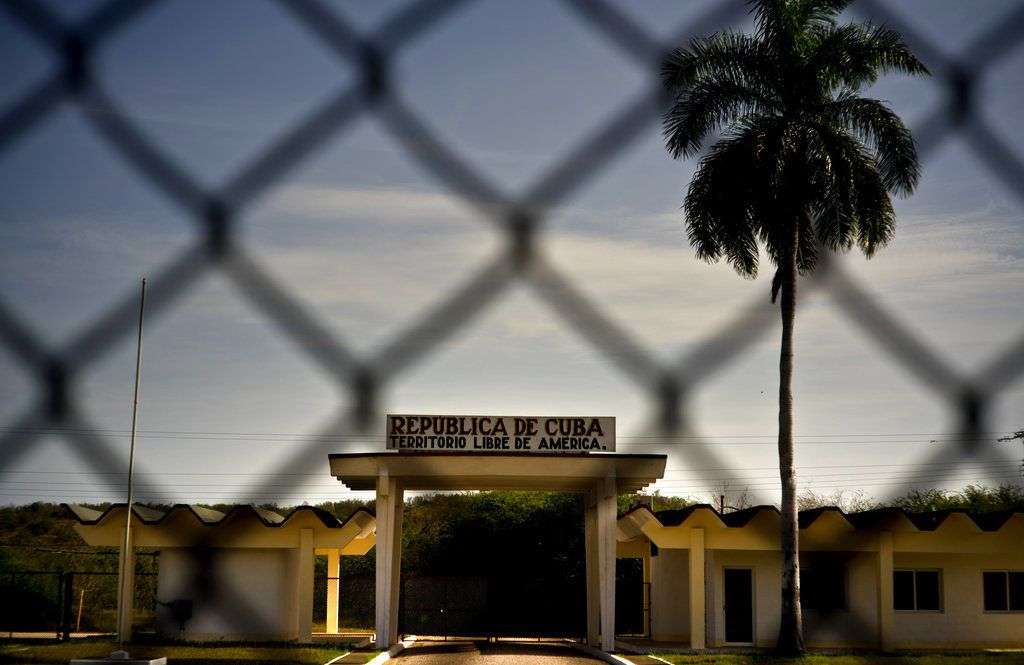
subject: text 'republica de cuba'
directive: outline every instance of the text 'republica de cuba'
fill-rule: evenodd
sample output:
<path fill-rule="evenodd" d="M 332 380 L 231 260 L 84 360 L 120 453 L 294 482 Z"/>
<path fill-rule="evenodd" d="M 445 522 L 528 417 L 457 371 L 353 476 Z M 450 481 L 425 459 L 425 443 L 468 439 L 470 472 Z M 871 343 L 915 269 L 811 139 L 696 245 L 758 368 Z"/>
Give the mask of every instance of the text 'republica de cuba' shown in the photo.
<path fill-rule="evenodd" d="M 446 415 L 387 415 L 387 448 L 406 451 L 427 450 L 470 451 L 562 452 L 615 451 L 615 417 L 541 417 Z"/>

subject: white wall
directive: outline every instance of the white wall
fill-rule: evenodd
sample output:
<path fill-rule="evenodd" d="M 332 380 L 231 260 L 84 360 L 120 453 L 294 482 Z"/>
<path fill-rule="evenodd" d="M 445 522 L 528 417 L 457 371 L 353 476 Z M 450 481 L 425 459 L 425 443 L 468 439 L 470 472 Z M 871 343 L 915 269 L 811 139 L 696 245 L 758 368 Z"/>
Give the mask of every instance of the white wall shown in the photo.
<path fill-rule="evenodd" d="M 878 585 L 877 552 L 844 553 L 836 552 L 829 555 L 841 559 L 846 567 L 847 609 L 824 614 L 815 610 L 803 610 L 804 621 L 805 643 L 813 647 L 836 647 L 840 646 L 876 648 L 878 644 L 878 618 L 877 611 Z M 775 591 L 781 594 L 780 588 Z M 822 554 L 815 551 L 814 555 Z"/>
<path fill-rule="evenodd" d="M 295 571 L 298 553 L 296 549 L 212 549 L 208 559 L 201 563 L 191 556 L 192 551 L 181 549 L 164 549 L 160 553 L 157 597 L 162 603 L 178 599 L 192 599 L 193 613 L 182 634 L 169 608 L 158 605 L 156 614 L 157 630 L 164 635 L 192 640 L 292 640 L 298 637 L 297 592 Z M 204 568 L 209 573 L 204 577 L 199 577 Z M 205 585 L 210 592 L 204 594 L 201 590 Z"/>
<path fill-rule="evenodd" d="M 663 641 L 688 641 L 690 629 L 689 614 L 689 605 L 688 550 L 662 548 L 657 556 L 651 556 L 651 609 L 652 639 Z"/>
<path fill-rule="evenodd" d="M 754 598 L 754 639 L 757 646 L 773 646 L 776 640 L 779 626 L 781 575 L 781 554 L 777 552 L 737 550 L 714 550 L 714 570 L 708 575 L 712 581 L 707 594 L 713 599 L 710 604 L 715 613 L 714 629 L 710 636 L 709 646 L 724 644 L 724 626 L 723 569 L 729 567 L 747 567 L 753 569 Z"/>
<path fill-rule="evenodd" d="M 1024 570 L 1024 554 L 1013 555 L 925 554 L 895 553 L 894 568 L 916 568 L 941 569 L 943 612 L 894 612 L 893 629 L 895 648 L 932 647 L 936 648 L 1007 647 L 1024 647 L 1024 613 L 985 613 L 983 607 L 982 571 L 1004 569 Z"/>
<path fill-rule="evenodd" d="M 834 553 L 844 559 L 847 567 L 847 587 L 848 609 L 825 615 L 813 610 L 804 610 L 805 641 L 808 646 L 827 647 L 853 646 L 870 647 L 877 646 L 877 555 L 873 553 Z M 781 553 L 768 551 L 716 550 L 714 554 L 714 565 L 709 577 L 712 581 L 709 604 L 714 613 L 714 621 L 709 623 L 712 644 L 724 644 L 724 625 L 723 570 L 728 567 L 752 568 L 753 572 L 754 596 L 754 639 L 758 646 L 770 647 L 774 645 L 778 635 L 781 606 Z"/>
<path fill-rule="evenodd" d="M 986 613 L 983 609 L 982 570 L 1024 570 L 1024 555 L 919 554 L 895 553 L 894 568 L 942 569 L 943 612 L 893 612 L 893 647 L 898 648 L 989 648 L 1024 646 L 1024 613 Z M 809 647 L 876 647 L 878 638 L 877 601 L 878 587 L 877 554 L 873 552 L 843 554 L 846 558 L 848 610 L 824 616 L 813 610 L 804 611 L 805 640 Z M 781 553 L 764 551 L 717 550 L 713 552 L 708 597 L 715 620 L 709 621 L 710 645 L 724 644 L 723 569 L 727 567 L 748 567 L 754 570 L 755 641 L 758 646 L 771 647 L 775 642 L 779 624 L 781 581 Z M 672 571 L 661 573 L 672 579 L 686 579 L 686 556 L 678 560 L 669 559 Z M 685 600 L 685 592 L 671 589 L 668 594 L 678 593 Z M 658 598 L 655 586 L 651 595 Z"/>

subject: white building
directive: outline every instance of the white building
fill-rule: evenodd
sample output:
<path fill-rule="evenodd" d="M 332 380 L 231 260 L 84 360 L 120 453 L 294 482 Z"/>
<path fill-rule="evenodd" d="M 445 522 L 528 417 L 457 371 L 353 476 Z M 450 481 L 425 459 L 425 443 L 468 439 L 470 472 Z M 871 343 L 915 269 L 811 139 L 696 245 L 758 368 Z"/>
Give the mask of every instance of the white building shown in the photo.
<path fill-rule="evenodd" d="M 376 520 L 371 513 L 359 509 L 343 523 L 326 511 L 311 507 L 299 507 L 284 515 L 251 506 L 237 506 L 225 513 L 197 506 L 177 505 L 165 512 L 135 505 L 131 533 L 134 547 L 159 551 L 156 623 L 159 634 L 187 640 L 295 640 L 307 642 L 312 638 L 314 555 L 326 555 L 328 566 L 326 633 L 338 633 L 340 557 L 365 555 L 374 545 Z M 115 504 L 102 513 L 79 506 L 67 506 L 79 523 L 74 527 L 88 545 L 119 547 L 123 541 L 126 519 L 125 504 Z"/>

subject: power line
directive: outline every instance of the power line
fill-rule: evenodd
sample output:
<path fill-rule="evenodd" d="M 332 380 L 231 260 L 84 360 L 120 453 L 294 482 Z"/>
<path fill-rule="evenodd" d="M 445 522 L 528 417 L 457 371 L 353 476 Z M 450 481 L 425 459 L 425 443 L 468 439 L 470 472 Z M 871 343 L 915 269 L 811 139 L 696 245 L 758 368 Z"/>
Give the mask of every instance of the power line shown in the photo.
<path fill-rule="evenodd" d="M 875 471 L 852 471 L 832 473 L 811 473 L 804 476 L 808 481 L 823 477 L 841 477 L 850 476 L 852 481 L 859 478 L 868 479 L 881 475 L 896 478 L 912 478 L 921 474 L 895 475 L 902 472 L 887 470 L 877 470 Z M 987 464 L 974 464 L 965 469 L 951 463 L 947 468 L 950 473 L 964 474 L 979 473 L 1017 469 L 1018 465 L 1006 462 L 994 462 Z M 775 475 L 761 475 L 759 476 L 734 476 L 715 478 L 700 476 L 667 476 L 662 480 L 671 481 L 700 481 L 704 482 L 719 481 L 752 481 L 778 479 Z M 54 480 L 0 480 L 0 485 L 65 486 L 95 486 L 96 482 Z M 339 485 L 335 483 L 325 484 L 277 483 L 266 483 L 260 487 L 313 488 L 331 489 Z M 239 487 L 246 488 L 249 484 L 226 484 L 222 482 L 213 483 L 186 483 L 177 485 L 177 487 L 197 488 L 212 487 L 216 488 Z M 932 469 L 922 471 L 928 473 L 939 473 L 943 469 Z M 316 477 L 322 478 L 323 474 L 315 474 Z"/>
<path fill-rule="evenodd" d="M 183 430 L 138 430 L 148 438 L 165 438 L 177 440 L 263 442 L 300 442 L 317 441 L 332 442 L 378 440 L 384 437 L 383 433 L 327 434 Z M 797 439 L 802 439 L 887 438 L 893 443 L 919 442 L 919 439 L 909 439 L 905 437 L 928 437 L 927 442 L 945 443 L 986 441 L 1012 432 L 1007 431 L 975 432 L 975 438 L 964 439 L 962 433 L 915 433 L 909 432 L 887 433 L 845 433 L 793 435 Z M 763 434 L 695 435 L 681 434 L 621 435 L 616 438 L 620 441 L 647 440 L 673 442 L 692 442 L 702 443 L 716 439 L 770 439 L 759 444 L 774 444 L 777 437 L 776 433 Z M 104 428 L 71 428 L 51 427 L 29 428 L 4 428 L 0 431 L 30 433 L 77 434 L 104 434 L 112 436 L 128 436 L 130 431 Z M 977 435 L 985 435 L 982 439 Z"/>
<path fill-rule="evenodd" d="M 214 472 L 202 471 L 168 472 L 160 471 L 159 476 L 292 476 L 323 477 L 330 472 L 287 473 L 265 472 Z M 939 467 L 962 468 L 961 464 L 944 462 L 922 464 L 912 463 L 839 464 L 827 465 L 798 465 L 796 470 L 827 468 L 865 468 L 888 467 Z M 16 474 L 84 475 L 88 476 L 101 475 L 123 475 L 123 471 L 96 471 L 28 470 L 4 470 L 2 475 Z M 680 471 L 728 471 L 737 470 L 736 466 L 730 467 L 679 467 L 667 468 L 665 472 Z M 744 466 L 743 470 L 778 470 L 778 464 L 773 466 L 753 467 Z"/>
<path fill-rule="evenodd" d="M 1004 480 L 1021 478 L 1019 474 L 1000 474 L 949 475 L 893 478 L 838 479 L 843 483 L 835 484 L 828 481 L 824 484 L 816 482 L 803 483 L 803 489 L 819 489 L 841 487 L 855 488 L 869 486 L 904 484 L 945 483 L 978 480 Z M 295 499 L 334 498 L 339 494 L 352 494 L 360 491 L 348 490 L 339 487 L 334 494 L 326 495 L 322 493 L 314 494 L 302 492 L 300 487 L 290 492 L 265 492 L 258 490 L 254 492 L 240 495 L 232 493 L 217 493 L 191 498 L 206 499 L 244 497 L 271 497 Z M 86 490 L 57 490 L 40 487 L 38 492 L 31 492 L 31 488 L 16 488 L 27 493 L 0 492 L 3 496 L 41 496 L 110 497 L 113 493 L 100 490 L 94 492 Z M 713 491 L 722 485 L 706 485 L 717 481 L 714 479 L 696 479 L 692 481 L 675 479 L 657 481 L 657 485 L 663 487 L 667 486 L 695 491 Z M 776 481 L 765 481 L 747 482 L 752 479 L 732 478 L 718 481 L 724 484 L 737 483 L 747 489 L 775 489 Z M 185 497 L 174 498 L 150 495 L 140 492 L 148 500 L 181 500 Z M 189 486 L 191 491 L 197 488 Z M 694 483 L 703 483 L 695 486 Z"/>
<path fill-rule="evenodd" d="M 949 483 L 976 480 L 1014 480 L 1022 478 L 1019 474 L 1007 475 L 983 476 L 959 478 L 943 477 L 906 479 L 880 480 L 882 482 L 859 482 L 852 479 L 843 484 L 805 484 L 801 489 L 812 489 L 816 490 L 841 487 L 857 489 L 861 487 L 891 485 L 909 485 Z M 778 483 L 737 483 L 743 485 L 744 489 L 766 491 L 778 488 Z M 694 491 L 715 491 L 718 487 L 712 486 L 692 487 L 684 483 L 681 487 Z M 667 483 L 659 482 L 661 486 L 679 487 L 679 481 Z"/>

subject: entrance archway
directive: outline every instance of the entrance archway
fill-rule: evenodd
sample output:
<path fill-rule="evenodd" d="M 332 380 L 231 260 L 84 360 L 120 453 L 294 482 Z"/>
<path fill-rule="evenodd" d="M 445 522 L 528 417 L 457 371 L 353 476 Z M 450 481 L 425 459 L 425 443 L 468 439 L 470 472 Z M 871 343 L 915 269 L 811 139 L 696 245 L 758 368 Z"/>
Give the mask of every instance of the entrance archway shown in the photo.
<path fill-rule="evenodd" d="M 376 630 L 378 647 L 386 649 L 398 641 L 398 619 L 404 496 L 405 490 L 537 490 L 579 492 L 585 496 L 584 520 L 586 572 L 587 642 L 606 650 L 613 650 L 615 635 L 615 576 L 617 529 L 617 495 L 638 492 L 663 476 L 667 457 L 661 454 L 625 454 L 600 452 L 532 453 L 431 451 L 397 451 L 335 454 L 329 455 L 331 474 L 352 490 L 376 490 Z"/>

